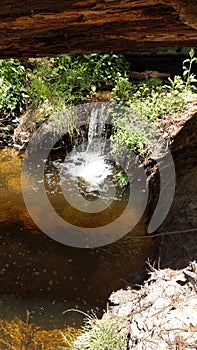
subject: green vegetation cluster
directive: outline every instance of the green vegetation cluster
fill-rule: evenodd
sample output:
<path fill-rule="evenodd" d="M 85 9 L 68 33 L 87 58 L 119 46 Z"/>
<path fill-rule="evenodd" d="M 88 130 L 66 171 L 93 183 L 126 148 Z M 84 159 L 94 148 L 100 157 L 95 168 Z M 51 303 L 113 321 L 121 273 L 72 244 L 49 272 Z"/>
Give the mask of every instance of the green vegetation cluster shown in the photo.
<path fill-rule="evenodd" d="M 89 316 L 85 319 L 85 324 L 82 330 L 84 333 L 80 336 L 78 338 L 74 343 L 72 349 L 75 350 L 115 350 L 126 349 L 127 345 L 127 339 L 126 328 L 124 324 L 125 320 L 120 317 L 109 318 L 106 314 L 102 319 L 98 319 L 95 315 Z"/>
<path fill-rule="evenodd" d="M 30 80 L 29 89 L 32 100 L 38 104 L 51 103 L 58 109 L 62 109 L 62 105 L 83 103 L 89 101 L 94 92 L 95 89 L 101 89 L 112 88 L 116 83 L 117 77 L 126 77 L 129 71 L 129 65 L 122 55 L 109 54 L 71 55 L 67 54 L 56 58 L 51 58 L 38 61 L 29 76 Z"/>
<path fill-rule="evenodd" d="M 138 154 L 146 154 L 149 135 L 146 128 L 133 130 L 129 128 L 130 122 L 129 118 L 136 118 L 136 125 L 139 118 L 145 125 L 154 124 L 164 116 L 184 109 L 190 94 L 194 92 L 196 80 L 195 76 L 191 73 L 192 66 L 197 60 L 194 56 L 194 50 L 190 50 L 188 59 L 183 62 L 183 76 L 176 76 L 166 84 L 162 80 L 155 78 L 146 79 L 138 83 L 131 81 L 130 74 L 132 67 L 122 55 L 110 54 L 104 54 L 74 55 L 68 54 L 53 58 L 45 58 L 31 59 L 20 61 L 12 59 L 6 60 L 0 60 L 0 132 L 1 144 L 11 143 L 13 130 L 19 122 L 21 116 L 26 110 L 31 109 L 41 111 L 42 117 L 35 121 L 37 126 L 44 121 L 54 112 L 64 110 L 65 106 L 88 102 L 99 91 L 110 91 L 114 103 L 133 111 L 132 115 L 127 114 L 126 118 L 114 119 L 114 127 L 112 139 L 115 152 L 127 147 L 131 149 Z"/>
<path fill-rule="evenodd" d="M 103 55 L 99 54 L 81 55 L 76 55 L 66 54 L 55 58 L 45 58 L 31 59 L 24 61 L 20 61 L 12 59 L 8 60 L 0 60 L 0 94 L 1 98 L 0 107 L 0 131 L 1 143 L 7 143 L 11 142 L 11 135 L 19 120 L 19 116 L 28 109 L 41 110 L 43 116 L 42 123 L 52 113 L 65 109 L 66 106 L 90 101 L 92 95 L 99 89 L 104 90 L 106 89 L 111 90 L 115 85 L 118 77 L 124 77 L 128 76 L 129 70 L 129 65 L 122 55 L 108 54 Z"/>
<path fill-rule="evenodd" d="M 4 142 L 10 141 L 11 137 L 10 135 L 19 122 L 19 117 L 24 111 L 28 96 L 26 86 L 26 75 L 25 66 L 18 61 L 19 60 L 10 59 L 8 60 L 0 60 L 0 142 L 6 141 Z"/>
<path fill-rule="evenodd" d="M 152 153 L 156 150 L 158 137 L 161 132 L 159 129 L 159 121 L 165 116 L 170 116 L 177 112 L 182 112 L 190 99 L 191 101 L 196 91 L 196 85 L 197 81 L 196 77 L 192 72 L 192 65 L 197 62 L 193 48 L 189 53 L 189 58 L 183 61 L 183 75 L 168 79 L 168 84 L 164 84 L 162 80 L 157 78 L 150 78 L 143 81 L 136 85 L 126 77 L 119 77 L 115 86 L 112 90 L 114 96 L 113 101 L 117 104 L 123 107 L 122 117 L 113 116 L 113 133 L 111 137 L 113 144 L 113 153 L 117 163 L 119 165 L 127 149 L 131 150 L 143 159 L 150 157 Z M 124 171 L 120 167 L 115 174 L 116 179 L 122 187 L 126 186 L 133 175 Z"/>
<path fill-rule="evenodd" d="M 122 106 L 129 111 L 134 111 L 131 113 L 125 113 L 125 117 L 121 118 L 114 118 L 114 127 L 115 133 L 112 138 L 114 142 L 114 146 L 117 151 L 127 147 L 133 150 L 136 154 L 147 155 L 150 137 L 151 136 L 148 131 L 151 124 L 157 125 L 161 118 L 167 115 L 171 115 L 184 109 L 192 95 L 195 93 L 197 80 L 195 76 L 191 71 L 193 63 L 197 63 L 197 59 L 194 55 L 194 50 L 192 49 L 189 53 L 189 58 L 183 62 L 183 76 L 175 76 L 174 79 L 168 78 L 168 84 L 164 84 L 162 80 L 157 78 L 150 78 L 143 81 L 136 85 L 127 78 L 120 77 L 112 90 L 115 97 L 113 98 L 114 102 Z M 132 130 L 129 126 L 131 121 L 131 118 L 135 120 L 135 125 L 144 125 L 143 129 L 137 127 L 133 129 L 133 122 L 132 125 Z"/>

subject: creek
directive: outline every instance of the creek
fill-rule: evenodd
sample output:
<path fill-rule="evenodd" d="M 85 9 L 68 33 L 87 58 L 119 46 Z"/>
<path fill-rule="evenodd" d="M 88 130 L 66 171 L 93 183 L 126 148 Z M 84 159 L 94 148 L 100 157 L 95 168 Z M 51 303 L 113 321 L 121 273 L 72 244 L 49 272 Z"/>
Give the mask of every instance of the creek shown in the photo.
<path fill-rule="evenodd" d="M 0 150 L 0 197 L 1 203 L 0 230 L 0 297 L 1 319 L 12 320 L 16 315 L 25 321 L 26 310 L 30 311 L 30 320 L 46 329 L 60 328 L 72 326 L 78 327 L 82 321 L 82 317 L 79 313 L 73 312 L 63 313 L 70 308 L 78 309 L 88 312 L 92 310 L 101 315 L 106 305 L 107 299 L 112 291 L 125 287 L 130 275 L 139 270 L 149 255 L 152 244 L 151 238 L 139 239 L 145 232 L 145 223 L 140 221 L 127 235 L 106 245 L 90 248 L 68 246 L 46 234 L 34 223 L 24 201 L 21 185 L 21 171 L 24 160 L 24 152 L 19 152 L 12 148 L 5 148 Z M 102 114 L 97 111 L 91 114 L 88 139 L 84 147 L 80 146 L 74 153 L 62 156 L 58 154 L 54 157 L 49 157 L 45 164 L 44 184 L 48 198 L 54 209 L 63 219 L 84 230 L 97 227 L 102 228 L 118 218 L 125 209 L 128 193 L 122 195 L 122 191 L 113 180 L 113 173 L 114 163 L 105 157 L 106 137 L 103 132 L 106 122 L 100 120 Z M 35 175 L 30 177 L 26 176 L 27 188 L 39 192 L 39 184 Z M 135 221 L 136 209 L 132 201 L 124 218 L 124 222 Z M 35 211 L 40 214 L 45 221 L 49 220 L 46 214 L 47 207 L 38 202 Z M 65 192 L 69 197 L 69 201 L 65 201 Z M 91 210 L 96 205 L 96 210 Z"/>

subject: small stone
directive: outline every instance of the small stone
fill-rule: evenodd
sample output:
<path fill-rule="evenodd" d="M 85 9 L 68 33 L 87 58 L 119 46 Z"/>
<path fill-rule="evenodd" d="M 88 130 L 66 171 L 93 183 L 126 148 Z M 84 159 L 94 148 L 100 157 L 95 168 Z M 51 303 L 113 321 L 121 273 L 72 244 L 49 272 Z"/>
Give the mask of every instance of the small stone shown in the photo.
<path fill-rule="evenodd" d="M 110 295 L 109 302 L 109 306 L 116 306 L 120 305 L 120 299 L 117 297 L 112 295 L 111 297 Z"/>

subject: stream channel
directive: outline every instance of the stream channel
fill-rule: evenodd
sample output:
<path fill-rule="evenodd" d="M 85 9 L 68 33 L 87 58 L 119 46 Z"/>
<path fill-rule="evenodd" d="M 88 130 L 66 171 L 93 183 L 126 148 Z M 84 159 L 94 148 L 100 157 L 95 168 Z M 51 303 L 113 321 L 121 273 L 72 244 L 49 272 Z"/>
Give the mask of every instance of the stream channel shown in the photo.
<path fill-rule="evenodd" d="M 25 204 L 21 187 L 21 170 L 23 165 L 24 153 L 13 148 L 1 148 L 0 153 L 0 247 L 0 318 L 11 321 L 16 316 L 25 321 L 27 309 L 30 313 L 30 321 L 46 329 L 62 328 L 72 326 L 78 328 L 81 324 L 83 316 L 76 312 L 70 312 L 64 313 L 64 311 L 72 308 L 81 310 L 85 312 L 93 311 L 101 315 L 106 306 L 107 299 L 112 291 L 125 287 L 130 275 L 138 271 L 149 255 L 152 243 L 151 239 L 139 239 L 145 233 L 145 225 L 139 222 L 133 229 L 121 238 L 108 244 L 89 248 L 65 245 L 42 232 L 32 219 Z M 58 154 L 54 157 L 49 157 L 45 164 L 44 184 L 48 198 L 54 209 L 64 220 L 78 227 L 89 228 L 104 227 L 112 222 L 124 212 L 127 199 L 127 193 L 122 194 L 121 190 L 113 180 L 113 171 L 114 164 L 105 157 L 103 150 L 106 146 L 105 121 L 102 117 L 102 111 L 92 111 L 89 125 L 88 142 L 81 144 L 76 152 L 66 155 Z M 26 176 L 27 187 L 34 191 L 38 191 L 39 185 L 35 176 Z M 135 220 L 136 212 L 135 204 L 131 204 L 124 219 L 125 222 Z M 38 203 L 36 209 L 45 221 L 49 220 L 46 214 L 47 208 Z M 65 192 L 71 200 L 65 202 Z M 97 210 L 90 210 L 98 202 Z M 88 207 L 84 208 L 84 200 Z"/>

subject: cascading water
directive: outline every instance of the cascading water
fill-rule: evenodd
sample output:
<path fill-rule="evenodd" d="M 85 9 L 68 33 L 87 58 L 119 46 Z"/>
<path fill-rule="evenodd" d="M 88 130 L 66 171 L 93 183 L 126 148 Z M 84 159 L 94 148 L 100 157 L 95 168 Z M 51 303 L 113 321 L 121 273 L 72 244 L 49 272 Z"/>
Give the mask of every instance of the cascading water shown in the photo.
<path fill-rule="evenodd" d="M 107 163 L 105 153 L 106 142 L 105 131 L 105 122 L 106 116 L 105 112 L 105 108 L 102 104 L 100 108 L 92 109 L 90 121 L 89 125 L 88 138 L 88 142 L 87 149 L 84 155 L 85 162 L 83 168 L 80 172 L 80 177 L 90 184 L 89 188 L 95 188 L 102 184 L 107 177 L 113 174 L 113 169 L 111 164 Z"/>
<path fill-rule="evenodd" d="M 101 104 L 101 107 L 92 109 L 91 114 L 89 125 L 88 137 L 88 141 L 87 152 L 101 155 L 103 150 L 104 142 L 103 138 L 105 130 L 105 121 L 106 117 L 105 112 L 105 106 Z"/>
<path fill-rule="evenodd" d="M 108 136 L 111 124 L 111 119 L 122 117 L 122 109 L 117 109 L 111 104 L 96 103 L 92 105 L 88 104 L 82 108 L 74 109 L 78 127 L 80 139 L 77 139 L 78 143 L 69 154 L 62 158 L 48 162 L 49 173 L 45 166 L 44 179 L 44 186 L 42 185 L 43 177 L 43 167 L 39 168 L 35 167 L 35 176 L 37 180 L 37 184 L 41 183 L 41 194 L 47 192 L 53 208 L 56 208 L 55 214 L 50 213 L 51 223 L 47 222 L 45 231 L 54 236 L 54 232 L 57 232 L 56 239 L 61 242 L 70 237 L 66 235 L 62 237 L 62 225 L 67 227 L 63 228 L 67 233 L 68 227 L 68 221 L 72 240 L 71 245 L 83 247 L 93 247 L 103 245 L 116 240 L 124 234 L 129 232 L 133 227 L 145 209 L 147 193 L 145 188 L 146 184 L 143 169 L 139 165 L 134 154 L 126 148 L 122 155 L 117 159 L 118 165 L 113 157 L 113 144 Z M 126 169 L 125 174 L 133 177 L 123 189 L 116 179 L 116 173 L 123 171 Z M 43 212 L 49 207 L 48 199 L 44 195 L 42 200 Z M 87 124 L 89 124 L 88 139 L 86 142 L 80 135 L 84 135 L 84 131 Z M 32 208 L 32 195 L 29 202 Z M 35 219 L 40 216 L 36 213 Z"/>
<path fill-rule="evenodd" d="M 78 191 L 79 187 L 82 191 L 82 195 L 87 194 L 90 201 L 90 193 L 93 199 L 92 200 L 102 197 L 113 197 L 115 193 L 115 185 L 113 181 L 108 181 L 113 179 L 114 164 L 106 157 L 106 148 L 109 141 L 106 138 L 105 131 L 106 113 L 105 106 L 102 105 L 92 109 L 90 115 L 88 135 L 88 139 L 85 151 L 81 151 L 81 146 L 75 146 L 73 150 L 66 158 L 62 164 L 55 164 L 61 169 L 61 180 L 68 180 L 67 175 L 70 174 L 72 185 Z M 74 197 L 74 191 L 72 191 L 72 197 Z M 73 183 L 74 180 L 75 186 Z"/>

